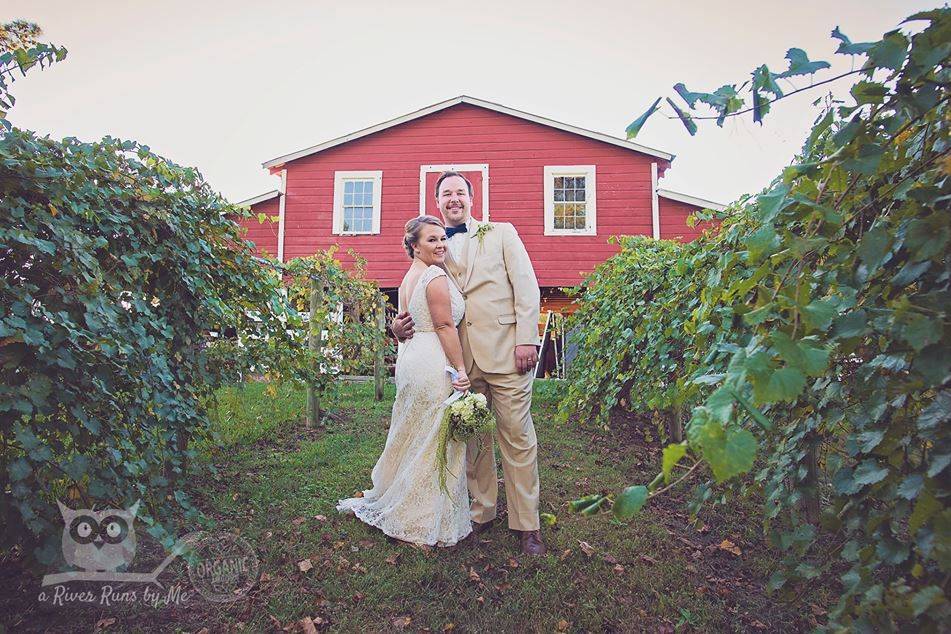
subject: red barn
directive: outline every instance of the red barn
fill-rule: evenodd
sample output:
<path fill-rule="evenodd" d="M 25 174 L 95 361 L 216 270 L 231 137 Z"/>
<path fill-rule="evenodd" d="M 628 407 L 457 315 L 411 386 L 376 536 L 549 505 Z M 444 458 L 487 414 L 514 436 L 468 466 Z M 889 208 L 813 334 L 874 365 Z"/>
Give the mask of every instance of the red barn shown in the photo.
<path fill-rule="evenodd" d="M 665 238 L 694 239 L 701 229 L 687 226 L 685 219 L 691 213 L 704 208 L 723 209 L 720 204 L 658 188 L 658 181 L 670 166 L 673 154 L 466 96 L 460 96 L 359 131 L 267 161 L 262 165 L 282 180 L 278 190 L 239 203 L 257 213 L 279 218 L 278 223 L 260 223 L 255 219 L 241 221 L 259 251 L 285 261 L 337 244 L 339 257 L 346 263 L 350 247 L 368 260 L 367 273 L 391 297 L 410 263 L 401 245 L 405 221 L 421 212 L 436 213 L 432 186 L 439 172 L 450 169 L 465 173 L 474 186 L 474 217 L 512 223 L 517 229 L 533 262 L 546 308 L 561 308 L 567 303 L 558 287 L 575 285 L 598 264 L 617 252 L 617 245 L 608 243 L 609 236 L 642 234 Z"/>

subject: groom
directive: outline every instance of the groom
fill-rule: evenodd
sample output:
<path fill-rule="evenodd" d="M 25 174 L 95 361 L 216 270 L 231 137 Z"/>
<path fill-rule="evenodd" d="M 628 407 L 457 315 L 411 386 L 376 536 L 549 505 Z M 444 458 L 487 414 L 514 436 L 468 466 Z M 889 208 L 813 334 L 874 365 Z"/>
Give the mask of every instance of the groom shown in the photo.
<path fill-rule="evenodd" d="M 547 550 L 539 531 L 539 484 L 536 435 L 530 411 L 534 368 L 537 361 L 538 329 L 540 295 L 536 277 L 527 252 L 511 223 L 483 223 L 471 218 L 473 186 L 461 173 L 444 171 L 436 182 L 436 200 L 445 224 L 448 241 L 447 269 L 454 278 L 465 299 L 465 317 L 459 328 L 466 370 L 474 390 L 485 394 L 496 415 L 499 447 L 503 462 L 509 528 L 520 532 L 522 553 L 541 556 Z M 488 530 L 496 517 L 498 486 L 495 456 L 491 438 L 471 440 L 467 448 L 467 468 L 468 486 L 472 502 L 470 512 L 476 534 Z M 401 342 L 413 336 L 413 319 L 405 312 L 397 315 L 390 327 Z M 480 440 L 484 440 L 486 449 L 479 451 Z"/>

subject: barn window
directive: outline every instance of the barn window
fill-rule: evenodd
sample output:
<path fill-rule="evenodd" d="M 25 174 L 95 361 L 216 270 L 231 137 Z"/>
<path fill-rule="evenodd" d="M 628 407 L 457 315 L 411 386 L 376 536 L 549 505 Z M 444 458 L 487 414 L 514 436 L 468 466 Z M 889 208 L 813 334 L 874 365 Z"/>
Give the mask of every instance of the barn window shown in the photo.
<path fill-rule="evenodd" d="M 380 234 L 380 216 L 382 171 L 336 171 L 335 178 L 333 216 L 333 233 L 338 234 Z"/>
<path fill-rule="evenodd" d="M 544 185 L 545 235 L 596 235 L 596 200 L 595 165 L 583 165 L 581 166 L 545 166 L 544 171 Z"/>

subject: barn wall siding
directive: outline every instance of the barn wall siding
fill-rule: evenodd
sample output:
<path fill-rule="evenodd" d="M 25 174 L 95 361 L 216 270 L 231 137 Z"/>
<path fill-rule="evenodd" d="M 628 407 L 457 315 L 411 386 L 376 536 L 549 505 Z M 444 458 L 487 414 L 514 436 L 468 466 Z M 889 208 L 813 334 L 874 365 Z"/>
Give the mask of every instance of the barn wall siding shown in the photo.
<path fill-rule="evenodd" d="M 279 198 L 276 197 L 252 206 L 253 218 L 234 218 L 246 232 L 243 237 L 255 244 L 256 255 L 273 257 L 277 257 L 278 233 L 278 223 L 267 220 L 263 223 L 259 222 L 256 216 L 259 212 L 276 218 L 279 214 Z"/>
<path fill-rule="evenodd" d="M 468 104 L 460 104 L 419 119 L 287 163 L 284 260 L 308 255 L 337 243 L 341 247 L 338 256 L 345 264 L 352 261 L 346 250 L 352 249 L 367 260 L 367 274 L 383 287 L 398 287 L 409 261 L 401 246 L 404 223 L 419 213 L 419 166 L 430 164 L 489 164 L 489 220 L 514 223 L 527 249 L 542 287 L 567 286 L 576 284 L 598 264 L 617 252 L 617 245 L 607 243 L 611 235 L 651 235 L 651 162 L 658 162 L 661 175 L 670 165 L 661 159 Z M 544 236 L 543 170 L 546 165 L 597 165 L 597 236 Z M 369 236 L 334 236 L 331 231 L 335 171 L 382 170 L 381 234 Z M 662 230 L 687 237 L 691 230 L 680 220 L 681 208 L 669 208 L 662 199 Z"/>
<path fill-rule="evenodd" d="M 696 212 L 701 208 L 689 204 L 660 197 L 659 201 L 660 219 L 660 237 L 664 239 L 675 239 L 685 241 L 692 241 L 701 235 L 704 230 L 713 226 L 712 221 L 699 223 L 692 227 L 687 225 L 687 217 Z"/>

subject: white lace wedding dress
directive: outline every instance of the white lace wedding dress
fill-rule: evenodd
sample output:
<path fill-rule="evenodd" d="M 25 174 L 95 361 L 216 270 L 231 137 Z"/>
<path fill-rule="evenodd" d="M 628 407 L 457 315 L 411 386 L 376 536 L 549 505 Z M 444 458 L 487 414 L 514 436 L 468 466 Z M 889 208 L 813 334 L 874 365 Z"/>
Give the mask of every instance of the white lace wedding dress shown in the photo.
<path fill-rule="evenodd" d="M 471 531 L 465 459 L 465 443 L 450 440 L 447 452 L 449 473 L 447 480 L 448 495 L 439 489 L 436 466 L 437 433 L 444 411 L 443 401 L 453 392 L 446 368 L 447 360 L 433 325 L 425 290 L 429 282 L 447 273 L 433 264 L 421 275 L 406 305 L 415 323 L 415 335 L 400 346 L 396 363 L 396 394 L 389 431 L 383 451 L 371 474 L 372 488 L 365 491 L 363 497 L 340 500 L 336 509 L 341 512 L 352 512 L 361 520 L 380 529 L 389 536 L 419 544 L 450 546 L 465 538 Z M 452 279 L 448 277 L 453 321 L 458 324 L 464 313 L 464 299 Z"/>

